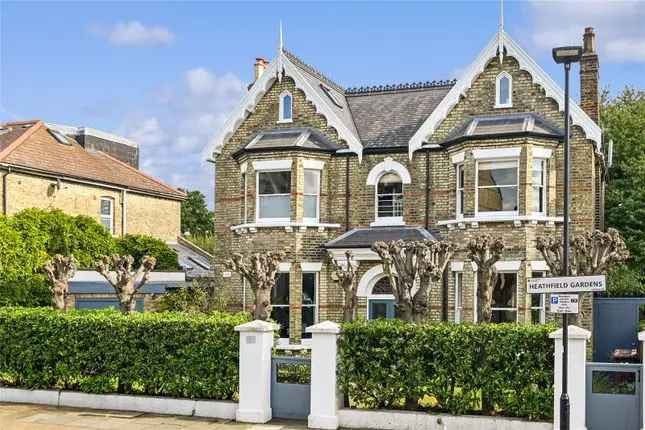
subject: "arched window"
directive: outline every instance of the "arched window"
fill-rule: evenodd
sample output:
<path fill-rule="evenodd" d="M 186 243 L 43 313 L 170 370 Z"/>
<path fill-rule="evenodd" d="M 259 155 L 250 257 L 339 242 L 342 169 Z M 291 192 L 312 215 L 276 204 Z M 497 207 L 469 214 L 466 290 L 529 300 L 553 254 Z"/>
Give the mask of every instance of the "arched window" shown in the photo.
<path fill-rule="evenodd" d="M 291 93 L 286 91 L 280 95 L 279 112 L 279 118 L 278 122 L 292 122 L 293 108 L 293 99 Z"/>
<path fill-rule="evenodd" d="M 382 175 L 377 185 L 377 218 L 402 218 L 403 214 L 403 184 L 400 176 L 395 173 L 390 172 Z"/>
<path fill-rule="evenodd" d="M 383 276 L 373 285 L 371 293 L 368 299 L 368 319 L 391 319 L 395 317 L 395 303 L 389 278 L 387 276 Z"/>
<path fill-rule="evenodd" d="M 512 107 L 512 78 L 507 72 L 502 72 L 497 76 L 496 81 L 496 103 L 495 107 L 499 108 Z"/>

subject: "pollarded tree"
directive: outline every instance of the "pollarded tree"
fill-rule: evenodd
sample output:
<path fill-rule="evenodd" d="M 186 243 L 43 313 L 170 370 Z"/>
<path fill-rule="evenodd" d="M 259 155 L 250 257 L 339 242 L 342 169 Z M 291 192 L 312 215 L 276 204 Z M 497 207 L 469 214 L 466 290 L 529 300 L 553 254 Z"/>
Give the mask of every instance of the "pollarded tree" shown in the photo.
<path fill-rule="evenodd" d="M 578 275 L 585 276 L 606 274 L 624 263 L 629 258 L 630 254 L 622 237 L 616 229 L 609 228 L 607 232 L 600 231 L 588 232 L 574 236 L 570 246 L 570 274 L 574 276 Z M 562 242 L 552 237 L 538 238 L 536 247 L 540 252 L 549 267 L 553 275 L 565 275 L 563 260 L 564 251 Z M 583 294 L 580 298 L 582 315 L 587 307 L 584 303 L 588 300 L 587 295 Z M 578 318 L 577 314 L 572 317 L 574 325 Z"/>
<path fill-rule="evenodd" d="M 255 303 L 253 311 L 254 319 L 263 320 L 269 320 L 271 313 L 271 293 L 276 284 L 276 277 L 278 273 L 280 263 L 287 255 L 281 251 L 269 251 L 261 253 L 254 253 L 248 259 L 239 253 L 234 253 L 232 258 L 225 261 L 224 265 L 227 269 L 235 271 L 248 282 L 255 298 Z"/>
<path fill-rule="evenodd" d="M 125 256 L 115 255 L 110 256 L 103 256 L 101 260 L 97 263 L 96 271 L 102 275 L 110 284 L 114 289 L 118 298 L 121 312 L 125 314 L 134 313 L 136 304 L 135 295 L 145 284 L 148 280 L 150 272 L 155 268 L 156 260 L 154 257 L 144 256 L 141 264 L 137 270 L 133 271 L 134 258 L 129 255 Z"/>
<path fill-rule="evenodd" d="M 478 302 L 477 315 L 477 321 L 489 323 L 492 318 L 492 308 L 493 292 L 498 276 L 494 266 L 496 262 L 500 260 L 504 245 L 501 238 L 495 238 L 488 234 L 482 234 L 470 240 L 467 246 L 468 258 L 477 265 L 477 298 Z"/>
<path fill-rule="evenodd" d="M 570 275 L 594 275 L 605 274 L 623 263 L 629 258 L 630 254 L 621 235 L 616 229 L 610 228 L 606 233 L 598 230 L 581 234 L 574 237 L 570 245 Z M 563 243 L 551 237 L 537 239 L 537 247 L 549 267 L 552 274 L 564 275 L 563 258 Z"/>
<path fill-rule="evenodd" d="M 375 242 L 372 246 L 372 250 L 378 254 L 382 261 L 384 271 L 389 279 L 395 300 L 398 317 L 404 320 L 412 322 L 422 322 L 427 316 L 430 283 L 441 280 L 445 269 L 454 252 L 454 246 L 450 243 L 427 240 L 421 241 L 408 241 L 398 240 L 387 242 Z"/>
<path fill-rule="evenodd" d="M 355 317 L 357 302 L 357 285 L 355 281 L 357 272 L 357 265 L 354 260 L 352 252 L 348 249 L 345 254 L 346 256 L 346 264 L 336 261 L 330 252 L 329 259 L 332 266 L 332 279 L 340 285 L 344 292 L 343 319 L 344 322 L 351 322 Z"/>
<path fill-rule="evenodd" d="M 76 272 L 77 266 L 77 262 L 73 255 L 67 257 L 57 254 L 43 266 L 43 271 L 46 275 L 49 281 L 49 287 L 52 294 L 52 304 L 55 309 L 60 310 L 66 310 L 66 299 L 69 293 L 69 280 L 73 278 Z"/>

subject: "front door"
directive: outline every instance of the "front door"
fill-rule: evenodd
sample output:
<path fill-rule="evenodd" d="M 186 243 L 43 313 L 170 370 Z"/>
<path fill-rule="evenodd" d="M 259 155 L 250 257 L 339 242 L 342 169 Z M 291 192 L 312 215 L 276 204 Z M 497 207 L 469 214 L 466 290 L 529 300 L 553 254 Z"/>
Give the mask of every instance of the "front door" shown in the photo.
<path fill-rule="evenodd" d="M 391 319 L 395 318 L 394 300 L 390 299 L 370 299 L 368 302 L 369 310 L 368 315 L 369 319 Z"/>

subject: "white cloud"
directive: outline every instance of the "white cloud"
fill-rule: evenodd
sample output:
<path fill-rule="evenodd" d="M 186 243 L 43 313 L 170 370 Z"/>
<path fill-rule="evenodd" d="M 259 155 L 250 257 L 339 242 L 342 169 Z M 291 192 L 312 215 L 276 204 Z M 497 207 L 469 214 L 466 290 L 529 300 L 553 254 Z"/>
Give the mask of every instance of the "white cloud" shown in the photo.
<path fill-rule="evenodd" d="M 532 0 L 529 4 L 529 12 L 533 20 L 533 41 L 537 47 L 545 49 L 570 44 L 579 46 L 582 42 L 582 35 L 585 27 L 594 27 L 601 61 L 606 61 L 618 63 L 627 62 L 645 62 L 645 3 L 641 2 L 588 0 L 584 1 L 542 1 Z"/>
<path fill-rule="evenodd" d="M 212 165 L 206 161 L 211 141 L 225 121 L 229 112 L 234 108 L 246 91 L 246 85 L 236 76 L 230 73 L 219 75 L 204 68 L 194 68 L 186 72 L 181 83 L 159 88 L 144 101 L 143 105 L 127 114 L 118 132 L 140 145 L 141 168 L 148 173 L 154 175 L 175 186 L 202 191 L 207 197 L 207 201 L 212 207 Z"/>
<path fill-rule="evenodd" d="M 110 44 L 117 46 L 135 47 L 162 46 L 170 45 L 175 40 L 175 35 L 165 27 L 161 26 L 147 26 L 136 20 L 125 22 L 120 22 L 108 29 L 98 26 L 91 27 L 90 31 L 107 39 Z"/>

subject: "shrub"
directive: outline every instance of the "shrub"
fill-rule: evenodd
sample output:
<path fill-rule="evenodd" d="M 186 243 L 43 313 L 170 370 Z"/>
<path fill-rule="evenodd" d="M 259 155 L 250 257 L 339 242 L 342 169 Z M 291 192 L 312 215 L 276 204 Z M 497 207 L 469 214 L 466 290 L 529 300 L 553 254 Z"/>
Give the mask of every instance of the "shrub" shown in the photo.
<path fill-rule="evenodd" d="M 234 326 L 249 320 L 246 314 L 213 314 L 209 316 L 187 315 L 176 313 L 139 313 L 125 316 L 113 310 L 57 312 L 51 309 L 33 308 L 2 308 L 0 312 L 0 384 L 33 389 L 63 389 L 94 393 L 119 393 L 213 399 L 233 399 L 238 389 L 238 372 L 239 338 L 234 331 Z"/>
<path fill-rule="evenodd" d="M 209 313 L 216 311 L 224 312 L 228 307 L 231 297 L 230 291 L 217 284 L 214 279 L 202 278 L 193 281 L 187 286 L 165 294 L 159 301 L 159 311 L 171 311 Z"/>
<path fill-rule="evenodd" d="M 610 272 L 608 276 L 608 285 L 606 295 L 610 297 L 645 297 L 645 276 L 641 275 L 638 271 L 627 266 L 623 265 Z"/>
<path fill-rule="evenodd" d="M 71 216 L 59 210 L 48 211 L 33 208 L 20 211 L 11 221 L 14 228 L 23 235 L 39 236 L 43 240 L 46 254 L 52 257 L 56 254 L 67 255 L 74 255 L 78 261 L 80 268 L 93 268 L 95 262 L 103 255 L 113 254 L 116 250 L 116 245 L 114 239 L 108 231 L 92 218 L 85 216 Z"/>
<path fill-rule="evenodd" d="M 430 409 L 454 414 L 487 413 L 536 419 L 549 419 L 553 412 L 553 341 L 547 336 L 555 327 L 538 325 L 496 324 L 431 324 L 415 325 L 396 320 L 359 321 L 344 324 L 340 341 L 339 372 L 339 384 L 350 400 L 350 405 L 361 408 Z M 492 411 L 483 405 L 492 405 Z"/>
<path fill-rule="evenodd" d="M 174 271 L 180 269 L 176 252 L 172 249 L 163 241 L 149 236 L 139 235 L 131 235 L 129 234 L 117 240 L 118 253 L 122 255 L 130 255 L 134 257 L 135 261 L 134 266 L 138 267 L 141 263 L 142 258 L 146 255 L 155 257 L 157 261 L 155 268 L 158 271 Z"/>

